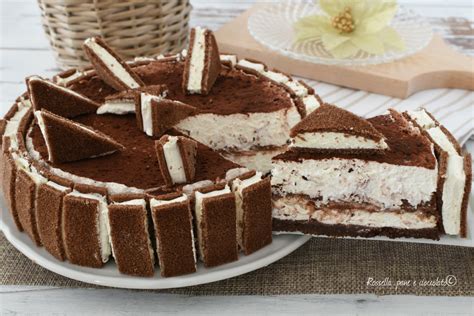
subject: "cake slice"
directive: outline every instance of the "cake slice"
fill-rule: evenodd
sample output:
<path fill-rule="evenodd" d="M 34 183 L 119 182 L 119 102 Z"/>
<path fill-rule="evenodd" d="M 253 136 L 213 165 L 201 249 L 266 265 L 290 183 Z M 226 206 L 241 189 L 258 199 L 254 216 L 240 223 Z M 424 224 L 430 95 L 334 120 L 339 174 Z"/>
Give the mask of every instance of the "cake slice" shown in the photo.
<path fill-rule="evenodd" d="M 194 209 L 195 215 L 200 257 L 206 267 L 212 267 L 238 260 L 238 250 L 236 225 L 236 205 L 235 196 L 231 191 L 227 184 L 224 183 L 198 189 L 195 193 L 195 205 Z"/>
<path fill-rule="evenodd" d="M 66 257 L 69 262 L 82 266 L 98 268 L 102 267 L 104 263 L 108 261 L 111 254 L 111 248 L 109 240 L 108 219 L 108 209 L 106 196 L 104 191 L 100 188 L 84 185 L 76 185 L 73 191 L 65 195 L 63 200 L 62 227 L 62 232 Z"/>
<path fill-rule="evenodd" d="M 156 244 L 161 276 L 166 277 L 177 276 L 192 273 L 196 271 L 196 257 L 194 235 L 192 224 L 192 218 L 190 206 L 190 199 L 187 195 L 178 193 L 169 193 L 171 194 L 155 196 L 150 198 L 150 205 L 156 239 Z"/>
<path fill-rule="evenodd" d="M 294 147 L 273 159 L 272 182 L 273 206 L 273 230 L 299 232 L 315 235 L 344 236 L 360 236 L 367 237 L 383 235 L 393 238 L 398 237 L 409 237 L 439 239 L 439 226 L 440 215 L 436 207 L 436 200 L 438 176 L 438 166 L 431 142 L 405 119 L 401 114 L 393 111 L 387 115 L 381 115 L 367 120 L 384 137 L 388 147 L 384 152 L 341 152 L 307 151 Z"/>
<path fill-rule="evenodd" d="M 31 167 L 27 159 L 14 152 L 12 156 L 16 164 L 15 185 L 15 202 L 16 210 L 20 224 L 23 229 L 37 246 L 41 246 L 42 244 L 40 237 L 38 233 L 36 217 L 35 214 L 37 190 L 40 185 L 47 182 L 47 179 L 40 175 L 35 169 Z"/>
<path fill-rule="evenodd" d="M 11 150 L 10 142 L 14 137 L 4 137 L 2 145 L 2 163 L 1 168 L 2 174 L 2 189 L 6 204 L 19 231 L 23 231 L 23 228 L 19 219 L 16 204 L 15 195 L 16 189 L 15 191 L 16 166 L 14 154 Z"/>
<path fill-rule="evenodd" d="M 50 81 L 37 76 L 27 77 L 28 92 L 35 111 L 38 111 L 43 109 L 63 117 L 72 118 L 84 114 L 93 113 L 98 110 L 99 104 L 84 96 L 72 90 L 56 84 Z"/>
<path fill-rule="evenodd" d="M 291 129 L 290 134 L 292 138 L 292 147 L 313 150 L 354 152 L 367 151 L 375 152 L 387 149 L 387 145 L 382 134 L 374 128 L 370 122 L 348 111 L 333 105 L 323 104 Z"/>
<path fill-rule="evenodd" d="M 272 228 L 271 221 L 272 215 L 271 192 L 270 177 L 262 178 L 261 172 L 250 171 L 237 176 L 232 180 L 231 171 L 228 171 L 232 190 L 235 196 L 236 206 L 237 230 L 237 239 L 239 247 L 246 256 L 264 247 L 272 242 Z"/>
<path fill-rule="evenodd" d="M 191 30 L 187 56 L 184 67 L 183 78 L 183 90 L 189 94 L 199 94 L 206 95 L 209 93 L 221 70 L 221 64 L 220 57 L 216 41 L 213 32 L 204 28 L 196 27 Z"/>
<path fill-rule="evenodd" d="M 438 207 L 442 216 L 442 226 L 445 233 L 451 235 L 459 235 L 466 238 L 467 224 L 467 210 L 470 191 L 472 173 L 471 158 L 468 153 L 463 154 L 460 145 L 449 131 L 435 119 L 433 115 L 424 109 L 420 109 L 415 111 L 409 111 L 404 113 L 415 125 L 419 127 L 428 138 L 433 142 L 439 162 L 439 171 L 440 175 L 438 189 Z"/>
<path fill-rule="evenodd" d="M 149 232 L 147 204 L 144 195 L 136 194 L 122 194 L 109 196 L 112 203 L 108 205 L 108 215 L 110 231 L 110 238 L 112 253 L 118 268 L 121 273 L 137 276 L 150 277 L 154 275 L 154 252 L 151 243 Z"/>
<path fill-rule="evenodd" d="M 92 64 L 98 75 L 108 84 L 116 90 L 125 90 L 137 88 L 145 85 L 141 79 L 131 68 L 127 63 L 120 58 L 116 52 L 99 37 L 93 37 L 88 39 L 83 43 L 84 50 L 89 60 Z"/>
<path fill-rule="evenodd" d="M 197 109 L 194 107 L 179 101 L 166 99 L 166 90 L 162 90 L 162 92 L 152 94 L 145 92 L 140 93 L 136 98 L 136 117 L 138 127 L 149 136 L 159 137 L 183 120 L 197 113 Z"/>
<path fill-rule="evenodd" d="M 66 257 L 63 244 L 62 231 L 62 216 L 63 200 L 66 195 L 71 192 L 71 184 L 67 185 L 63 182 L 60 184 L 54 181 L 49 180 L 40 184 L 37 189 L 35 213 L 38 231 L 38 234 L 45 249 L 52 255 L 59 260 L 64 261 Z"/>
<path fill-rule="evenodd" d="M 165 135 L 155 142 L 155 147 L 160 168 L 161 173 L 166 185 L 171 186 L 174 184 L 187 183 L 191 182 L 194 178 L 195 174 L 195 169 L 197 150 L 197 142 L 189 138 L 182 136 L 173 136 Z"/>
<path fill-rule="evenodd" d="M 123 146 L 104 134 L 91 128 L 51 113 L 45 110 L 35 111 L 35 116 L 46 144 L 48 152 L 49 161 L 56 163 L 67 162 L 107 155 L 123 149 Z"/>

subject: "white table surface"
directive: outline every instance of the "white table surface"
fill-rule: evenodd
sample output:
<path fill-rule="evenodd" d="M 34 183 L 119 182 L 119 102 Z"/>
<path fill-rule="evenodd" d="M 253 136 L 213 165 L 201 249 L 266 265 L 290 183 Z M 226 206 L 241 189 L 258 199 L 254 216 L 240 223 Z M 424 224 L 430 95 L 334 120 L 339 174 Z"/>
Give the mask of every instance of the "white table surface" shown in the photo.
<path fill-rule="evenodd" d="M 347 295 L 237 296 L 216 296 L 198 297 L 112 289 L 80 289 L 34 286 L 0 286 L 0 315 L 31 314 L 134 314 L 149 314 L 156 313 L 194 315 L 225 314 L 275 315 L 301 314 L 401 314 L 441 314 L 474 315 L 474 299 L 470 297 L 427 297 L 405 296 Z M 37 4 L 32 0 L 0 0 L 0 117 L 6 112 L 17 96 L 24 91 L 24 78 L 29 75 L 36 74 L 49 77 L 58 71 L 41 26 Z M 191 21 L 191 25 L 203 25 L 215 29 L 252 4 L 253 0 L 236 1 L 220 0 L 191 0 L 194 7 Z M 400 2 L 429 17 L 443 18 L 454 17 L 462 17 L 474 20 L 474 4 L 469 0 L 401 0 Z M 474 34 L 448 37 L 448 41 L 468 41 L 463 50 L 470 54 L 474 54 Z M 465 144 L 470 152 L 474 153 L 474 141 L 470 140 Z"/>

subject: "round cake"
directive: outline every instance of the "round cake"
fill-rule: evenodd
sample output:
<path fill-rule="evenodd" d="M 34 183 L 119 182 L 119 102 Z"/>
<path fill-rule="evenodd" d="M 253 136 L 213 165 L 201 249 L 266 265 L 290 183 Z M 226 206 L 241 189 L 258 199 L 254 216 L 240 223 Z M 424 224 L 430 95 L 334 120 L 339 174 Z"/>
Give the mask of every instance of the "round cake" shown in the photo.
<path fill-rule="evenodd" d="M 27 78 L 28 92 L 21 96 L 2 121 L 2 180 L 4 195 L 18 229 L 28 234 L 37 246 L 42 246 L 58 259 L 84 266 L 99 268 L 113 256 L 120 273 L 141 276 L 152 276 L 155 272 L 156 260 L 162 276 L 167 277 L 196 272 L 198 257 L 207 268 L 237 260 L 239 250 L 247 256 L 272 242 L 272 215 L 270 179 L 267 175 L 271 165 L 271 157 L 286 150 L 291 128 L 313 107 L 319 106 L 319 99 L 311 88 L 283 73 L 268 70 L 265 64 L 249 60 L 238 60 L 234 55 L 219 55 L 211 31 L 198 28 L 192 31 L 189 49 L 177 55 L 138 59 L 125 63 L 99 38 L 87 40 L 84 47 L 94 67 L 83 70 L 68 70 L 48 80 L 35 76 Z M 204 65 L 201 69 L 203 90 L 195 91 L 185 86 L 191 84 L 201 48 Z M 208 42 L 198 47 L 200 36 Z"/>

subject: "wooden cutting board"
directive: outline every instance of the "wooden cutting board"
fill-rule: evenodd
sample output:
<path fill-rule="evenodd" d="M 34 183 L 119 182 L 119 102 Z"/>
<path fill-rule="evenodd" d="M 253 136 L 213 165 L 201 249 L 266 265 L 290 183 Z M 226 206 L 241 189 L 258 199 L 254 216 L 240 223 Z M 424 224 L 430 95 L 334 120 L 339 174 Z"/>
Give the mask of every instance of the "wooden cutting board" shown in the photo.
<path fill-rule="evenodd" d="M 317 64 L 290 58 L 282 55 L 265 47 L 259 43 L 248 33 L 247 19 L 253 12 L 265 8 L 265 4 L 258 4 L 253 7 L 219 29 L 216 34 L 220 52 L 237 54 L 239 58 L 250 58 L 260 60 L 270 67 L 294 75 L 347 87 L 400 98 L 405 98 L 417 91 L 434 88 L 456 88 L 474 90 L 474 58 L 462 54 L 449 47 L 439 35 L 435 35 L 429 45 L 419 52 L 409 57 L 386 64 L 362 66 L 338 66 Z"/>

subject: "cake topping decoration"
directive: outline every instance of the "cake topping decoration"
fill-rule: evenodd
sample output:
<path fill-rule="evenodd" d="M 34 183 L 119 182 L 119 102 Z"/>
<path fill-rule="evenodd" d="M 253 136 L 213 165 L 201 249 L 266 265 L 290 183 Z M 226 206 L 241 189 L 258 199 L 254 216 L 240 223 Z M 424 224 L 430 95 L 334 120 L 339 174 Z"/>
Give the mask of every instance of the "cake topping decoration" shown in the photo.
<path fill-rule="evenodd" d="M 165 85 L 151 85 L 149 86 L 141 87 L 136 89 L 124 90 L 110 95 L 106 97 L 104 102 L 97 110 L 97 114 L 108 114 L 123 115 L 137 112 L 135 104 L 138 97 L 143 92 L 155 95 L 159 95 L 163 93 L 167 89 Z"/>
<path fill-rule="evenodd" d="M 233 68 L 237 63 L 237 57 L 236 55 L 228 54 L 221 54 L 220 57 L 221 64 L 226 66 L 230 68 Z"/>
<path fill-rule="evenodd" d="M 99 106 L 99 104 L 80 94 L 72 90 L 37 76 L 31 76 L 26 80 L 31 101 L 33 106 L 36 111 L 43 109 L 47 110 L 53 113 L 64 117 L 71 118 L 83 114 L 94 113 Z"/>
<path fill-rule="evenodd" d="M 45 110 L 35 112 L 36 119 L 46 144 L 49 158 L 47 159 L 54 163 L 58 163 L 69 162 L 111 154 L 119 150 L 123 149 L 123 146 L 106 135 L 89 127 L 64 118 Z"/>
<path fill-rule="evenodd" d="M 182 136 L 173 136 L 165 135 L 155 142 L 155 147 L 160 168 L 161 173 L 164 179 L 166 185 L 171 186 L 174 184 L 188 183 L 194 180 L 197 149 L 197 142 L 189 138 Z"/>
<path fill-rule="evenodd" d="M 213 32 L 205 28 L 195 27 L 191 31 L 189 46 L 183 74 L 183 89 L 186 93 L 207 95 L 209 93 L 221 70 L 221 62 L 217 44 Z"/>
<path fill-rule="evenodd" d="M 136 116 L 138 126 L 149 136 L 158 137 L 162 135 L 168 130 L 184 119 L 196 113 L 197 109 L 192 106 L 179 101 L 166 99 L 167 90 L 162 90 L 162 92 L 155 91 L 153 94 L 145 92 L 138 94 L 136 100 Z"/>
<path fill-rule="evenodd" d="M 93 37 L 87 39 L 84 43 L 83 47 L 85 52 L 97 73 L 105 82 L 117 90 L 124 90 L 136 88 L 145 85 L 141 79 L 132 69 L 129 65 L 120 58 L 118 54 L 99 37 Z"/>
<path fill-rule="evenodd" d="M 342 150 L 345 151 L 377 151 L 384 150 L 388 148 L 383 135 L 373 127 L 371 123 L 364 119 L 348 111 L 330 104 L 324 104 L 315 110 L 303 120 L 293 127 L 290 133 L 293 147 L 323 150 L 334 151 Z"/>

